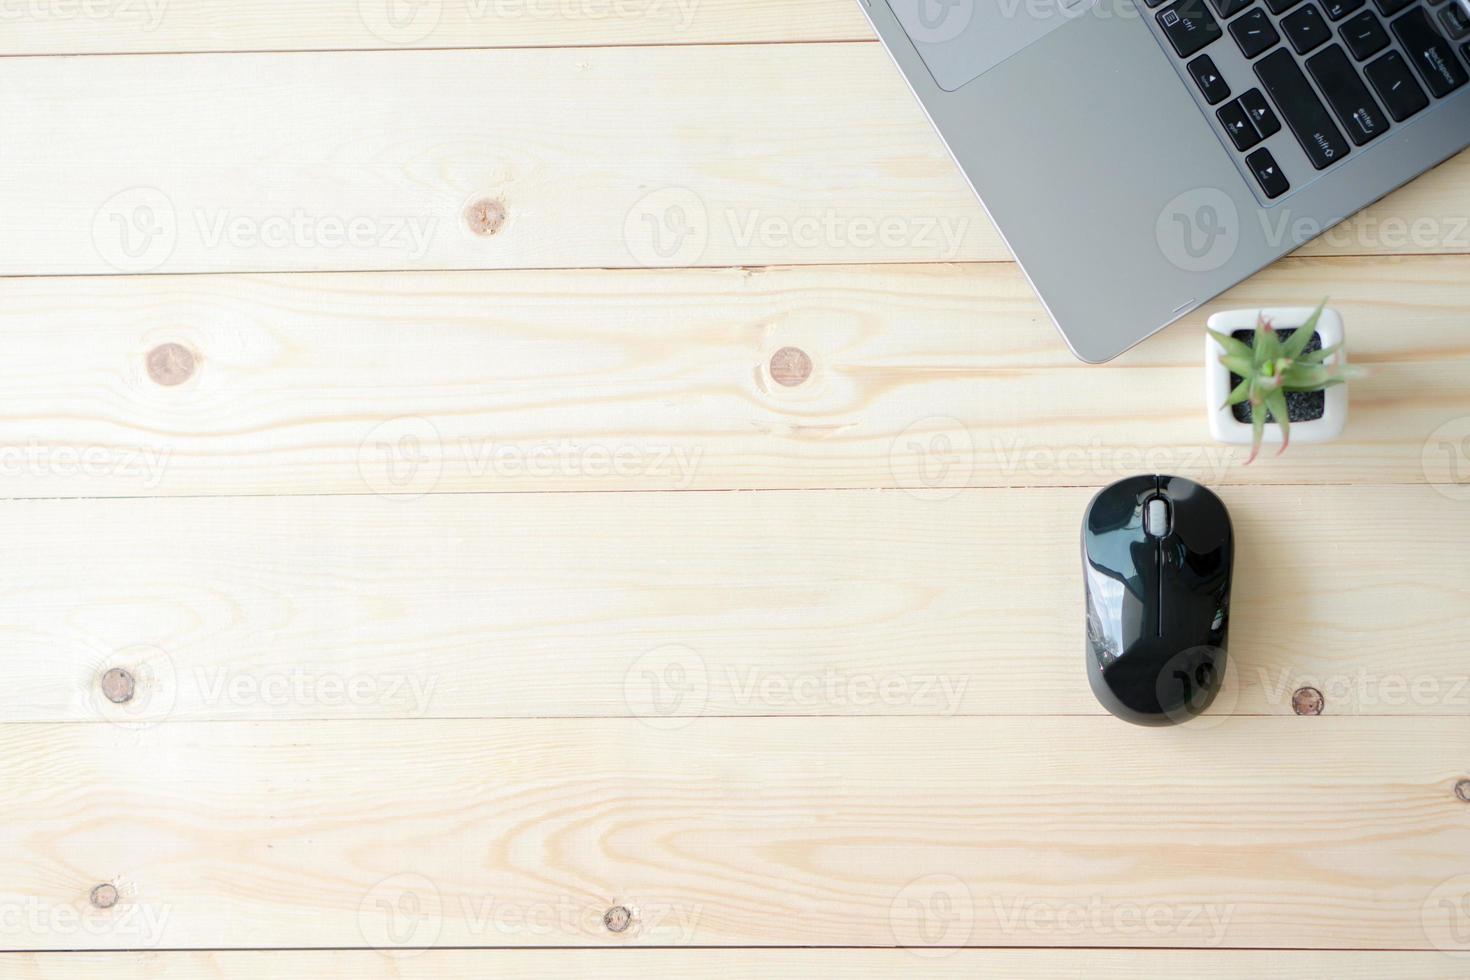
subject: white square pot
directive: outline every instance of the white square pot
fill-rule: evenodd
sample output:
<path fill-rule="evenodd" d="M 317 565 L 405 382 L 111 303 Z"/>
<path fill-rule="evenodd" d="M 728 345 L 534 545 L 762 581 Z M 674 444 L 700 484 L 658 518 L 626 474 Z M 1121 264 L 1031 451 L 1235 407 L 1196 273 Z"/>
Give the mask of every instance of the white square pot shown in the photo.
<path fill-rule="evenodd" d="M 1205 392 L 1207 413 L 1212 437 L 1221 443 L 1247 445 L 1252 443 L 1252 425 L 1236 420 L 1230 407 L 1222 407 L 1231 393 L 1230 371 L 1218 361 L 1224 351 L 1216 339 L 1207 333 L 1205 337 Z M 1348 413 L 1348 384 L 1337 384 L 1324 391 L 1324 415 L 1319 419 L 1291 423 L 1291 442 L 1296 443 L 1321 443 L 1337 437 L 1344 429 Z M 1264 315 L 1276 330 L 1302 327 L 1314 311 L 1312 306 L 1223 311 L 1212 315 L 1208 321 L 1209 328 L 1228 336 L 1239 330 L 1254 330 L 1259 316 Z M 1335 309 L 1326 308 L 1315 326 L 1323 347 L 1329 347 L 1344 341 L 1343 319 Z M 1279 426 L 1274 421 L 1266 425 L 1262 444 L 1280 445 L 1282 438 Z M 1326 365 L 1346 364 L 1347 354 L 1345 346 L 1324 361 Z"/>

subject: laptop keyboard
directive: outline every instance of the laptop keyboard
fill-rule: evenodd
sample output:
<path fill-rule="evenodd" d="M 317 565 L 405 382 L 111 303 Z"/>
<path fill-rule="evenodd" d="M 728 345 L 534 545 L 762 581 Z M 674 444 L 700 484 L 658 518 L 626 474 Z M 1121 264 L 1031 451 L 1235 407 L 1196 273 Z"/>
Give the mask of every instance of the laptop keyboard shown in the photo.
<path fill-rule="evenodd" d="M 1214 113 L 1225 137 L 1241 153 L 1267 199 L 1279 198 L 1313 174 L 1286 174 L 1263 143 L 1286 125 L 1317 172 L 1327 170 L 1470 82 L 1470 15 L 1459 0 L 1179 0 L 1144 0 L 1170 43 Z M 1210 55 L 1215 45 L 1234 45 L 1252 67 L 1254 75 L 1245 91 L 1234 91 Z"/>

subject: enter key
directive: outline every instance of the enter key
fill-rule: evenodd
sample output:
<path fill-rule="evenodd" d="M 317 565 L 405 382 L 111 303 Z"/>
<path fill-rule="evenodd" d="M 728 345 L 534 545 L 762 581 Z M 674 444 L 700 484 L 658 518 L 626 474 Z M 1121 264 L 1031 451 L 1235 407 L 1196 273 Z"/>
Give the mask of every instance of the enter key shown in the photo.
<path fill-rule="evenodd" d="M 1346 54 L 1339 45 L 1335 44 L 1307 60 L 1307 67 L 1352 141 L 1357 146 L 1365 145 L 1388 130 L 1390 125 L 1386 115 L 1376 102 Z"/>

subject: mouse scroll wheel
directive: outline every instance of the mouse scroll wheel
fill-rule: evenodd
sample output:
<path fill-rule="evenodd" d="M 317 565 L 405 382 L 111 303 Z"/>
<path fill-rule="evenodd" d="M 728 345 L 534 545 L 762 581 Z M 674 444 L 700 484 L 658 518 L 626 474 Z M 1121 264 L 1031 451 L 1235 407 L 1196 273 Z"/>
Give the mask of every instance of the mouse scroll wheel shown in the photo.
<path fill-rule="evenodd" d="M 1147 534 L 1154 537 L 1165 537 L 1170 531 L 1170 512 L 1168 503 L 1163 497 L 1153 497 L 1146 501 L 1144 507 L 1144 528 Z"/>

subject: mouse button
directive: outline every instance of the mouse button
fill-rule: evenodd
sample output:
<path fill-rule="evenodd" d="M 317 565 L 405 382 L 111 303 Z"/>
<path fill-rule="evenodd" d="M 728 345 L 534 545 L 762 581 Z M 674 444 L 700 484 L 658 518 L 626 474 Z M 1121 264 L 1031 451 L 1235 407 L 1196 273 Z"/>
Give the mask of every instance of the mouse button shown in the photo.
<path fill-rule="evenodd" d="M 1116 482 L 1101 490 L 1095 495 L 1087 510 L 1085 526 L 1090 533 L 1098 535 L 1131 527 L 1141 527 L 1141 509 L 1144 500 L 1157 493 L 1157 480 L 1152 477 L 1132 477 Z"/>
<path fill-rule="evenodd" d="M 1169 535 L 1171 520 L 1170 509 L 1168 500 L 1162 496 L 1155 496 L 1150 498 L 1145 502 L 1143 512 L 1143 524 L 1145 533 L 1157 539 Z"/>
<path fill-rule="evenodd" d="M 1090 587 L 1097 576 L 1115 582 L 1130 596 L 1140 602 L 1149 601 L 1157 594 L 1160 565 L 1158 558 L 1158 541 L 1143 534 L 1140 526 L 1129 532 L 1121 531 L 1099 536 L 1089 541 L 1084 560 Z"/>
<path fill-rule="evenodd" d="M 1175 532 L 1192 551 L 1210 552 L 1229 545 L 1233 533 L 1228 511 L 1222 500 L 1206 487 L 1182 478 L 1175 477 L 1167 479 L 1164 491 L 1172 502 L 1171 510 Z"/>
<path fill-rule="evenodd" d="M 1161 591 L 1166 596 L 1175 594 L 1186 595 L 1213 595 L 1226 586 L 1230 570 L 1228 551 L 1217 542 L 1214 546 L 1203 549 L 1192 547 L 1181 531 L 1161 543 L 1160 573 L 1164 580 Z"/>
<path fill-rule="evenodd" d="M 1160 671 L 1170 658 L 1170 651 L 1151 638 L 1141 639 L 1116 660 L 1101 667 L 1104 683 L 1120 704 L 1130 711 L 1145 716 L 1158 715 L 1165 708 L 1160 702 Z"/>

